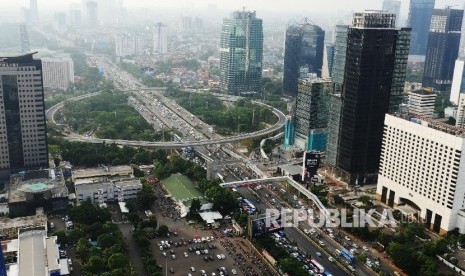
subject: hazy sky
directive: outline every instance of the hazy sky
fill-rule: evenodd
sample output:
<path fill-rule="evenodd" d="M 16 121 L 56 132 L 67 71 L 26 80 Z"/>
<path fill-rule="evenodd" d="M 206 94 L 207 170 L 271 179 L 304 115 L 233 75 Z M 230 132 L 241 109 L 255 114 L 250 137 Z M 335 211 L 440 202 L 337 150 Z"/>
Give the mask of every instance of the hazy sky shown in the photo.
<path fill-rule="evenodd" d="M 215 4 L 220 10 L 232 10 L 240 8 L 244 6 L 251 10 L 278 11 L 303 11 L 316 12 L 347 11 L 369 9 L 379 9 L 383 0 L 123 0 L 123 5 L 129 8 L 138 7 L 149 7 L 154 8 L 158 7 L 167 8 L 177 8 L 181 10 L 191 9 L 206 9 L 209 4 Z M 82 2 L 82 0 L 37 0 L 39 8 L 66 9 L 70 3 Z M 2 7 L 6 6 L 10 8 L 14 7 L 29 6 L 29 0 L 0 0 L 0 4 Z M 451 5 L 457 5 L 458 8 L 463 8 L 464 4 L 464 0 L 436 0 L 436 7 L 442 7 L 446 4 Z M 409 0 L 401 0 L 403 13 L 407 13 Z M 117 1 L 115 0 L 97 0 L 100 1 Z"/>

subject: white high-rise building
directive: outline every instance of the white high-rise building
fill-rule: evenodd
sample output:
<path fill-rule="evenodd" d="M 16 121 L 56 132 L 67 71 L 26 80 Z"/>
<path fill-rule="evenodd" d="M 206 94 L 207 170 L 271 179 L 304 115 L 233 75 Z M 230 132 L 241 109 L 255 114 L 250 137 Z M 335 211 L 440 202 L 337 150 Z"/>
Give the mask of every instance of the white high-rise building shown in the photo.
<path fill-rule="evenodd" d="M 167 27 L 161 23 L 157 23 L 153 28 L 153 54 L 159 55 L 160 56 L 167 53 L 167 47 L 168 49 L 167 42 L 167 35 L 165 27 Z"/>
<path fill-rule="evenodd" d="M 137 34 L 117 34 L 115 38 L 115 44 L 116 56 L 123 57 L 129 56 L 140 55 L 143 53 L 143 40 L 141 35 Z"/>
<path fill-rule="evenodd" d="M 28 169 L 48 168 L 47 134 L 46 129 L 43 85 L 42 76 L 42 65 L 41 60 L 33 58 L 33 54 L 26 54 L 21 56 L 9 57 L 0 58 L 0 167 L 0 171 L 5 172 L 16 171 Z"/>
<path fill-rule="evenodd" d="M 74 83 L 74 67 L 73 60 L 68 57 L 61 57 L 57 58 L 42 58 L 43 79 L 45 88 L 57 89 L 66 90 L 69 88 L 70 84 Z"/>
<path fill-rule="evenodd" d="M 387 114 L 385 118 L 385 122 L 376 198 L 392 207 L 398 207 L 405 212 L 417 210 L 426 226 L 432 230 L 442 235 L 457 228 L 461 234 L 465 232 L 465 129 L 459 128 L 443 123 L 429 119 L 420 120 L 415 118 L 406 119 Z"/>
<path fill-rule="evenodd" d="M 456 126 L 459 127 L 465 128 L 465 93 L 461 93 L 459 98 L 457 110 L 456 119 Z"/>
<path fill-rule="evenodd" d="M 460 93 L 465 93 L 465 73 L 464 69 L 465 65 L 465 61 L 460 59 L 457 59 L 455 63 L 454 71 L 451 89 L 450 98 L 450 102 L 455 105 L 458 105 L 459 97 Z"/>

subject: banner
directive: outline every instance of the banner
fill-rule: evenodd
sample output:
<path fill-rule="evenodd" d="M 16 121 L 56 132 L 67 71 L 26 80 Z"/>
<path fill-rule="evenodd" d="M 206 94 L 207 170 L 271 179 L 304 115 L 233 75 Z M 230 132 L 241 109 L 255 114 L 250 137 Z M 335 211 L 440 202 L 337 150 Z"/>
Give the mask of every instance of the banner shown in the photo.
<path fill-rule="evenodd" d="M 316 174 L 317 176 L 317 171 L 319 167 L 320 161 L 320 153 L 314 152 L 306 152 L 304 153 L 303 162 L 303 166 L 302 181 L 307 182 L 309 182 Z"/>

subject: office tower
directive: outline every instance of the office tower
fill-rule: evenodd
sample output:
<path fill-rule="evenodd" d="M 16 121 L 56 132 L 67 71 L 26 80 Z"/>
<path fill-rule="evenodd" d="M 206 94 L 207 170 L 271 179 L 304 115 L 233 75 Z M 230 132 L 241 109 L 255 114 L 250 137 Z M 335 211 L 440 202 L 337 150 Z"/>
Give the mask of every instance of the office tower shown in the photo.
<path fill-rule="evenodd" d="M 334 57 L 332 73 L 331 72 L 332 79 L 335 84 L 336 91 L 341 91 L 344 77 L 344 73 L 346 58 L 347 38 L 349 27 L 348 25 L 337 25 L 335 31 L 335 38 Z"/>
<path fill-rule="evenodd" d="M 450 102 L 455 105 L 458 105 L 459 97 L 461 93 L 465 93 L 465 72 L 464 68 L 465 64 L 465 61 L 461 59 L 456 59 L 455 64 L 452 82 L 450 97 Z"/>
<path fill-rule="evenodd" d="M 400 15 L 401 1 L 397 0 L 383 0 L 382 6 L 382 10 L 387 12 L 395 14 L 396 18 L 396 26 L 399 26 Z"/>
<path fill-rule="evenodd" d="M 390 110 L 397 110 L 397 94 L 392 102 L 391 95 L 392 91 L 398 92 L 399 86 L 403 87 L 404 83 L 405 72 L 409 41 L 409 28 L 395 29 L 395 15 L 383 12 L 369 11 L 361 13 L 354 13 L 353 24 L 348 28 L 345 68 L 341 97 L 342 105 L 337 142 L 337 152 L 330 154 L 337 156 L 336 165 L 341 176 L 351 184 L 360 183 L 368 183 L 376 181 L 376 174 L 378 169 L 383 129 L 384 115 Z"/>
<path fill-rule="evenodd" d="M 153 54 L 157 55 L 160 57 L 167 53 L 167 47 L 168 49 L 167 42 L 167 33 L 165 27 L 167 26 L 159 22 L 153 27 Z"/>
<path fill-rule="evenodd" d="M 378 182 L 376 196 L 378 200 L 392 207 L 402 204 L 413 206 L 420 211 L 420 216 L 425 226 L 441 235 L 458 228 L 459 233 L 465 233 L 464 195 L 465 191 L 465 137 L 462 129 L 432 120 L 425 120 L 414 118 L 401 118 L 386 114 Z"/>
<path fill-rule="evenodd" d="M 427 51 L 425 62 L 423 78 L 423 87 L 432 87 L 438 90 L 443 91 L 451 87 L 454 67 L 454 64 L 458 56 L 460 42 L 461 30 L 463 14 L 463 10 L 459 10 L 447 8 L 443 9 L 435 9 L 432 17 L 429 35 Z"/>
<path fill-rule="evenodd" d="M 131 56 L 137 56 L 142 54 L 143 52 L 143 41 L 142 36 L 136 33 L 137 34 L 126 33 L 128 34 L 117 34 L 115 37 L 115 48 L 116 56 L 122 57 Z"/>
<path fill-rule="evenodd" d="M 322 151 L 326 150 L 326 143 L 327 133 L 329 96 L 333 91 L 333 86 L 331 81 L 324 80 L 316 78 L 304 78 L 299 79 L 297 97 L 296 97 L 295 120 L 295 146 L 296 146 L 305 151 L 312 151 L 310 150 Z"/>
<path fill-rule="evenodd" d="M 69 24 L 72 26 L 77 27 L 81 25 L 82 24 L 82 20 L 81 11 L 78 9 L 70 9 L 69 14 Z"/>
<path fill-rule="evenodd" d="M 85 3 L 86 11 L 87 26 L 96 26 L 99 24 L 98 11 L 98 6 L 97 1 L 90 0 Z"/>
<path fill-rule="evenodd" d="M 337 166 L 337 162 L 339 142 L 339 136 L 341 116 L 342 105 L 342 101 L 341 94 L 337 93 L 339 94 L 334 94 L 330 95 L 329 99 L 329 103 L 328 124 L 327 131 L 328 135 L 327 140 L 326 161 L 331 167 L 336 168 Z"/>
<path fill-rule="evenodd" d="M 429 28 L 435 3 L 435 0 L 410 0 L 409 12 L 408 23 L 408 27 L 412 28 L 411 34 L 410 55 L 416 55 L 425 56 L 426 54 L 428 39 L 429 32 Z"/>
<path fill-rule="evenodd" d="M 72 59 L 68 57 L 58 57 L 56 58 L 42 58 L 42 64 L 43 84 L 44 88 L 67 90 L 72 83 L 74 83 L 74 64 Z"/>
<path fill-rule="evenodd" d="M 331 78 L 332 76 L 333 67 L 334 63 L 335 45 L 333 44 L 329 44 L 325 46 L 325 60 L 326 66 L 326 71 L 327 77 Z M 323 78 L 325 77 L 324 75 Z"/>
<path fill-rule="evenodd" d="M 425 118 L 433 118 L 434 111 L 436 98 L 436 95 L 431 88 L 422 88 L 424 89 L 413 90 L 408 93 L 408 111 L 409 115 L 418 116 Z"/>
<path fill-rule="evenodd" d="M 193 28 L 192 27 L 193 22 L 192 17 L 188 16 L 182 16 L 181 19 L 180 25 L 180 29 L 183 31 L 187 31 Z"/>
<path fill-rule="evenodd" d="M 1 81 L 0 92 L 2 96 L 0 99 L 0 142 L 1 146 L 0 165 L 0 170 L 5 171 L 14 171 L 44 167 L 48 167 L 47 138 L 46 133 L 44 99 L 44 95 L 42 79 L 42 65 L 40 60 L 33 58 L 33 54 L 26 54 L 21 56 L 0 58 L 0 75 Z"/>
<path fill-rule="evenodd" d="M 302 68 L 304 72 L 312 73 L 316 73 L 318 77 L 321 77 L 323 63 L 324 47 L 324 37 L 325 33 L 322 29 L 307 18 L 305 18 L 294 25 L 289 26 L 286 31 L 284 62 L 283 91 L 287 94 L 293 96 L 297 95 L 297 85 L 299 77 L 307 77 L 299 75 Z"/>
<path fill-rule="evenodd" d="M 29 18 L 31 22 L 35 22 L 38 21 L 38 9 L 37 0 L 30 0 L 30 4 L 29 13 L 30 18 Z"/>
<path fill-rule="evenodd" d="M 262 65 L 263 53 L 263 34 L 262 19 L 256 18 L 256 12 L 243 11 L 234 11 L 229 18 L 224 18 L 222 27 L 220 43 L 220 90 L 225 93 L 237 95 L 261 92 Z"/>
<path fill-rule="evenodd" d="M 461 93 L 459 96 L 457 111 L 456 118 L 455 116 L 456 122 L 456 126 L 458 127 L 465 128 L 465 93 Z"/>
<path fill-rule="evenodd" d="M 67 22 L 66 13 L 64 12 L 56 12 L 54 18 L 54 26 L 56 31 L 61 34 L 65 34 L 67 31 Z"/>

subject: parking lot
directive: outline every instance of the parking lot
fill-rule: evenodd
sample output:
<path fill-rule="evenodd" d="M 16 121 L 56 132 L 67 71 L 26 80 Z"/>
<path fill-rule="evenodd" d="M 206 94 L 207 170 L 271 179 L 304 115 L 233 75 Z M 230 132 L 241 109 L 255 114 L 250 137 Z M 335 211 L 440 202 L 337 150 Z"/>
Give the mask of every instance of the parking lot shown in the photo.
<path fill-rule="evenodd" d="M 172 235 L 168 238 L 157 238 L 152 240 L 152 250 L 157 262 L 164 267 L 170 273 L 176 275 L 189 275 L 189 273 L 193 275 L 221 275 L 219 269 L 223 267 L 227 272 L 222 275 L 233 275 L 233 269 L 240 275 L 246 275 L 239 271 L 234 261 L 220 243 L 215 237 L 211 240 L 212 235 L 207 236 L 207 231 L 203 231 L 205 236 L 190 237 L 179 233 L 177 237 Z"/>

